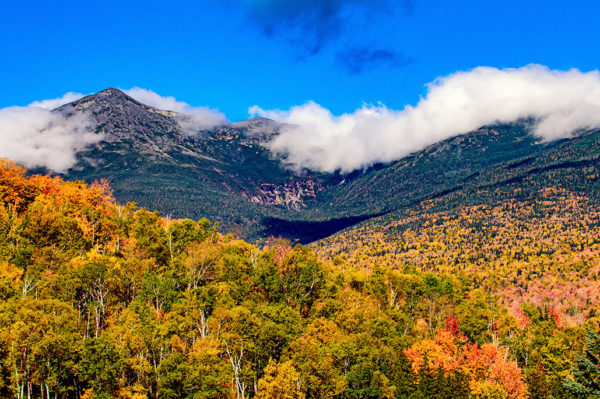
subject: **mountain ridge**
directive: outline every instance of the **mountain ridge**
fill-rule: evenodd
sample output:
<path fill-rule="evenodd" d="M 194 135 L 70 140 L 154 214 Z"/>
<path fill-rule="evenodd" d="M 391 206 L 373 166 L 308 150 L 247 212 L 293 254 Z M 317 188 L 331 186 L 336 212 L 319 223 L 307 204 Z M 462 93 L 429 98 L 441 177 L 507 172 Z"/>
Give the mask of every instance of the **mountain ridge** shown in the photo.
<path fill-rule="evenodd" d="M 116 198 L 122 201 L 137 199 L 141 205 L 177 217 L 208 218 L 219 222 L 224 232 L 232 232 L 250 240 L 260 240 L 272 235 L 279 235 L 297 242 L 308 243 L 367 219 L 414 206 L 423 201 L 498 184 L 510 179 L 521 180 L 536 168 L 547 168 L 556 163 L 548 157 L 558 157 L 568 163 L 580 159 L 589 163 L 597 149 L 598 132 L 588 132 L 569 139 L 546 143 L 531 134 L 530 121 L 485 127 L 441 141 L 402 159 L 346 174 L 305 171 L 298 173 L 289 169 L 269 151 L 267 144 L 283 125 L 265 118 L 256 118 L 206 129 L 200 129 L 193 135 L 184 133 L 178 122 L 183 116 L 172 111 L 161 111 L 143 104 L 117 89 L 109 88 L 56 109 L 67 116 L 82 111 L 93 119 L 96 132 L 104 135 L 105 139 L 78 154 L 78 163 L 63 176 L 69 179 L 81 179 L 89 182 L 99 178 L 107 178 L 114 187 Z M 578 145 L 586 136 L 592 145 L 591 152 Z M 564 154 L 556 153 L 559 147 Z"/>

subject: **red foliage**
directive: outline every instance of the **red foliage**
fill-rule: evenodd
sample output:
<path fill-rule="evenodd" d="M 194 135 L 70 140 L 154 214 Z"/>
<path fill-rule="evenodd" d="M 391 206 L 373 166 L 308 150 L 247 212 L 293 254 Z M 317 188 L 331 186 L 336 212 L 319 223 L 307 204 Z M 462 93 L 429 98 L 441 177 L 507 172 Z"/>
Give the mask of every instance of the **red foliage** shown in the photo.
<path fill-rule="evenodd" d="M 514 310 L 514 314 L 517 318 L 519 321 L 519 327 L 522 329 L 526 327 L 531 322 L 529 318 L 524 314 L 521 308 L 518 308 Z"/>
<path fill-rule="evenodd" d="M 459 332 L 459 324 L 456 318 L 452 317 L 447 317 L 446 320 L 445 326 L 445 330 L 449 332 L 454 336 L 458 336 Z"/>
<path fill-rule="evenodd" d="M 91 183 L 90 187 L 97 190 L 98 192 L 110 202 L 115 202 L 114 192 L 110 185 L 109 181 L 105 178 L 100 178 L 99 180 L 95 180 Z"/>
<path fill-rule="evenodd" d="M 492 344 L 484 344 L 480 346 L 476 344 L 467 342 L 466 337 L 453 335 L 452 331 L 445 329 L 438 331 L 434 339 L 426 339 L 414 344 L 404 352 L 411 363 L 413 370 L 418 372 L 427 360 L 431 368 L 440 369 L 447 373 L 461 372 L 469 377 L 469 386 L 473 395 L 477 396 L 491 384 L 501 388 L 509 399 L 523 399 L 527 397 L 527 387 L 523 379 L 522 373 L 516 362 L 507 358 L 507 350 Z M 452 328 L 458 325 L 451 320 L 447 320 L 447 324 Z"/>
<path fill-rule="evenodd" d="M 291 245 L 290 241 L 280 237 L 276 237 L 270 236 L 266 241 L 264 249 L 273 249 L 274 255 L 274 260 L 277 265 L 281 268 L 285 259 L 292 251 Z"/>
<path fill-rule="evenodd" d="M 560 313 L 555 307 L 551 307 L 549 310 L 549 314 L 558 329 L 560 330 L 564 327 L 561 314 Z"/>

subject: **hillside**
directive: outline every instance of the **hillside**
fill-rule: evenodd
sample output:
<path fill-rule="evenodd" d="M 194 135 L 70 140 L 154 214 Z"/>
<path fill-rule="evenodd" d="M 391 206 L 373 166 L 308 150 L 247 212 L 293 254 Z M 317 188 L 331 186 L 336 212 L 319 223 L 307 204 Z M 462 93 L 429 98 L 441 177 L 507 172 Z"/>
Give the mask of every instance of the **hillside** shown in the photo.
<path fill-rule="evenodd" d="M 332 264 L 320 262 L 310 248 L 274 240 L 261 249 L 233 237 L 220 235 L 209 221 L 174 220 L 146 210 L 114 202 L 109 186 L 101 182 L 90 186 L 41 175 L 27 176 L 25 170 L 5 160 L 0 162 L 0 396 L 8 398 L 41 397 L 84 398 L 271 398 L 278 395 L 293 398 L 522 398 L 573 397 L 569 384 L 577 354 L 584 350 L 585 325 L 597 329 L 596 297 L 590 296 L 587 314 L 564 322 L 570 311 L 524 301 L 517 292 L 511 295 L 521 306 L 506 306 L 496 297 L 450 269 L 424 272 L 404 261 L 392 266 L 355 267 L 353 260 L 336 258 Z M 592 230 L 583 245 L 589 256 L 565 272 L 574 280 L 594 277 L 588 261 L 598 249 L 597 236 Z M 426 248 L 409 248 L 412 241 L 406 238 L 406 258 L 429 254 Z M 571 198 L 562 211 L 582 209 L 584 198 Z M 557 225 L 549 221 L 547 226 L 526 226 L 519 231 L 526 236 L 531 227 L 544 231 Z M 564 192 L 547 190 L 546 198 L 566 199 Z M 593 225 L 595 214 L 580 222 L 582 231 Z M 451 230 L 453 219 L 434 222 Z M 423 236 L 436 230 L 427 224 L 420 232 Z M 464 259 L 468 267 L 482 256 Z M 598 337 L 588 330 L 588 344 Z M 569 248 L 563 248 L 564 259 L 569 259 Z M 506 243 L 505 252 L 517 250 Z M 483 245 L 485 254 L 494 249 Z"/>
<path fill-rule="evenodd" d="M 383 265 L 396 268 L 411 267 L 421 271 L 451 272 L 472 288 L 482 288 L 499 296 L 504 304 L 515 309 L 524 301 L 544 307 L 560 309 L 565 315 L 565 323 L 576 325 L 597 310 L 600 266 L 600 133 L 594 132 L 571 139 L 544 145 L 520 160 L 502 163 L 485 169 L 462 185 L 448 190 L 442 195 L 434 195 L 413 205 L 367 221 L 312 244 L 323 259 L 338 260 L 359 268 Z"/>

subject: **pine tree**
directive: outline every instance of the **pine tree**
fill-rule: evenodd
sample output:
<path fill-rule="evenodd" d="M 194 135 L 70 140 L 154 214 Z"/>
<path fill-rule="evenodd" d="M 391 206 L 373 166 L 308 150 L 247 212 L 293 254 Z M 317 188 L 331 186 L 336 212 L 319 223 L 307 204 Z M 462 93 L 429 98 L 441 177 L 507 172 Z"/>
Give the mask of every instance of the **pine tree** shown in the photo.
<path fill-rule="evenodd" d="M 565 389 L 571 394 L 573 398 L 584 398 L 589 399 L 600 398 L 600 335 L 586 326 L 588 336 L 586 340 L 586 346 L 582 357 L 578 355 L 576 365 L 573 371 L 574 378 L 568 377 L 564 384 Z"/>

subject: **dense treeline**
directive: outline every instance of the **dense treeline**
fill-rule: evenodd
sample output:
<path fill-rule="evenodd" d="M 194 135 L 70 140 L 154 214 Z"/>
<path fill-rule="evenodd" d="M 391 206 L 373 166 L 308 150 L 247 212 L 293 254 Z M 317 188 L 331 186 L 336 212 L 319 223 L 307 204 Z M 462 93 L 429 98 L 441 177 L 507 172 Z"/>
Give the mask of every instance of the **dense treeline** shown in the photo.
<path fill-rule="evenodd" d="M 105 181 L 87 185 L 46 176 L 27 176 L 24 170 L 5 160 L 0 163 L 0 397 L 17 398 L 521 398 L 571 397 L 574 389 L 587 389 L 585 366 L 576 355 L 597 356 L 597 345 L 590 337 L 596 327 L 592 316 L 587 319 L 588 333 L 582 325 L 564 327 L 550 309 L 525 304 L 515 313 L 502 306 L 487 290 L 474 289 L 448 272 L 424 272 L 402 264 L 354 268 L 350 265 L 321 263 L 311 249 L 274 239 L 261 249 L 231 236 L 222 236 L 210 221 L 174 220 L 129 204 L 116 204 Z"/>

